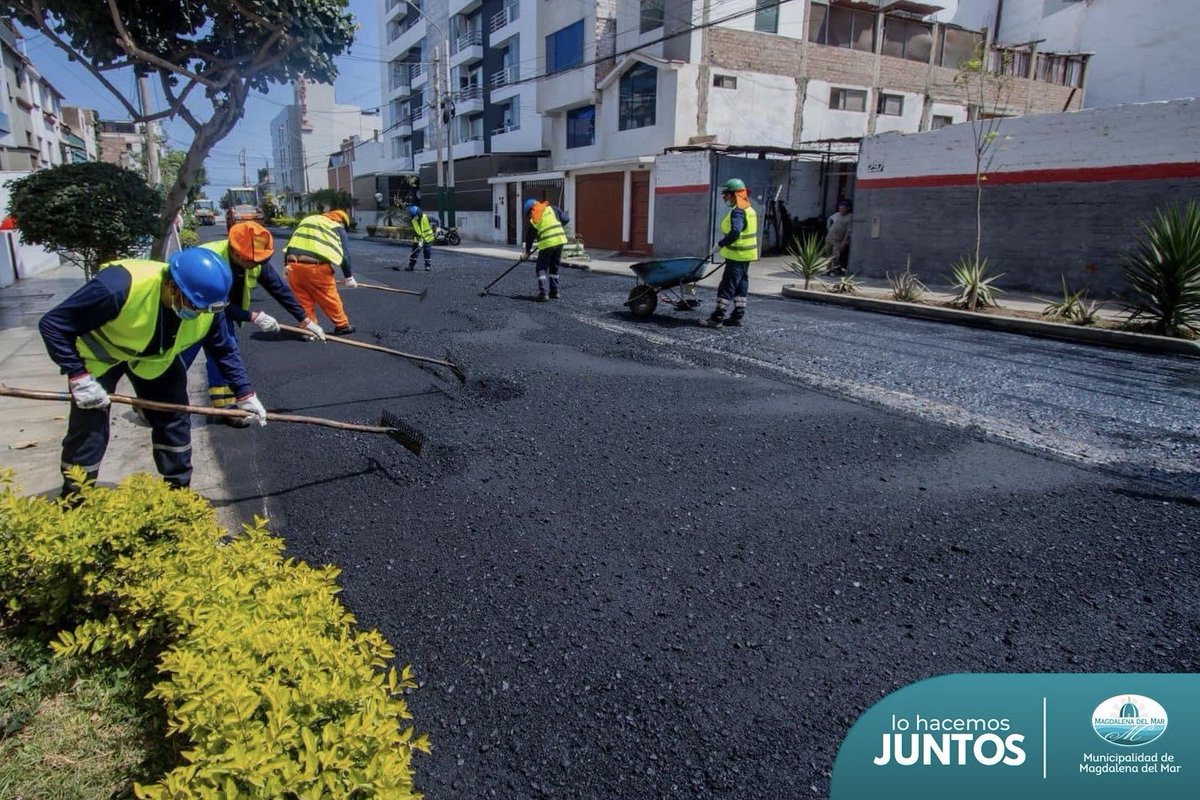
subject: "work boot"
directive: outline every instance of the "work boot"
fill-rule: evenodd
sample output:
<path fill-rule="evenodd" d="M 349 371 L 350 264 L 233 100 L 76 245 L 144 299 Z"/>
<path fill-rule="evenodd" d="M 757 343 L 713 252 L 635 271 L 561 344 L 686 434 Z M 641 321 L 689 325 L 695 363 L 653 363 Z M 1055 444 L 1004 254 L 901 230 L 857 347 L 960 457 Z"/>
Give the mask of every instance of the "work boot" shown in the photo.
<path fill-rule="evenodd" d="M 424 270 L 427 272 L 431 271 L 432 268 L 430 263 L 425 261 Z"/>
<path fill-rule="evenodd" d="M 733 313 L 728 319 L 723 322 L 723 325 L 727 327 L 738 327 L 743 326 L 744 314 Z"/>
<path fill-rule="evenodd" d="M 539 292 L 534 298 L 536 302 L 545 302 L 549 299 L 547 294 L 544 292 Z"/>
<path fill-rule="evenodd" d="M 560 294 L 557 288 L 550 290 L 549 295 L 549 299 L 560 299 Z"/>
<path fill-rule="evenodd" d="M 356 328 L 350 324 L 346 324 L 348 325 L 335 327 L 333 334 L 340 336 L 344 336 L 352 334 L 356 332 Z"/>
<path fill-rule="evenodd" d="M 711 316 L 707 318 L 700 320 L 699 323 L 702 326 L 712 328 L 720 328 L 724 323 L 723 317 L 717 316 Z"/>
<path fill-rule="evenodd" d="M 414 271 L 415 267 L 415 262 L 413 262 L 408 265 L 405 269 L 405 271 Z"/>

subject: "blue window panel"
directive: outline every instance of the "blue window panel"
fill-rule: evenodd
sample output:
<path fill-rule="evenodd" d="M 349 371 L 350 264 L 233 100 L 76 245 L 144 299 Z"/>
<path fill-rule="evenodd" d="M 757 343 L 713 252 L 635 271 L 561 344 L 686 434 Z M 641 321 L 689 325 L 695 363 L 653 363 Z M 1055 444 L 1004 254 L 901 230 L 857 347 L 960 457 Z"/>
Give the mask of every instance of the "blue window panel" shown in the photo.
<path fill-rule="evenodd" d="M 593 145 L 595 141 L 595 105 L 567 111 L 567 149 Z"/>
<path fill-rule="evenodd" d="M 546 37 L 546 69 L 548 73 L 553 73 L 579 66 L 583 62 L 584 21 L 581 19 L 575 23 L 565 27 Z"/>

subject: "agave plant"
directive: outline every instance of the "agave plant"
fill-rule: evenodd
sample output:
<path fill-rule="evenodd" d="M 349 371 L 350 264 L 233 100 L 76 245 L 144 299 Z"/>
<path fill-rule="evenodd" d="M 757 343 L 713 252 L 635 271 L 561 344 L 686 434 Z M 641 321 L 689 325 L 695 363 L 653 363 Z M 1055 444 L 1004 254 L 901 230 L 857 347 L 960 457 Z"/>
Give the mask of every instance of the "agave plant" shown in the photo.
<path fill-rule="evenodd" d="M 829 292 L 840 294 L 857 294 L 859 290 L 860 282 L 854 274 L 847 274 L 840 277 L 833 285 L 829 287 Z"/>
<path fill-rule="evenodd" d="M 979 259 L 968 256 L 963 258 L 952 267 L 952 285 L 958 292 L 951 301 L 951 305 L 973 311 L 979 306 L 999 306 L 995 296 L 1004 292 L 1000 289 L 994 286 L 993 282 L 1003 276 L 1003 273 L 996 275 L 989 275 L 990 263 L 987 258 Z"/>
<path fill-rule="evenodd" d="M 1200 207 L 1193 201 L 1181 210 L 1177 207 L 1157 212 L 1152 222 L 1143 224 L 1143 236 L 1134 251 L 1126 255 L 1123 273 L 1132 290 L 1125 303 L 1130 322 L 1148 321 L 1152 329 L 1163 335 L 1178 335 L 1186 331 L 1200 332 Z"/>
<path fill-rule="evenodd" d="M 1052 318 L 1072 322 L 1076 321 L 1082 312 L 1087 292 L 1086 288 L 1071 292 L 1065 281 L 1065 276 L 1060 276 L 1062 285 L 1062 295 L 1061 299 L 1051 300 L 1041 298 L 1045 305 L 1042 311 L 1042 315 Z"/>
<path fill-rule="evenodd" d="M 892 291 L 892 295 L 895 300 L 903 302 L 919 302 L 922 298 L 927 289 L 911 270 L 911 258 L 906 263 L 906 270 L 894 278 L 890 273 L 886 273 L 887 280 Z"/>
<path fill-rule="evenodd" d="M 787 266 L 798 275 L 804 279 L 804 290 L 808 289 L 812 279 L 828 272 L 833 263 L 833 258 L 824 254 L 824 244 L 818 235 L 809 233 L 802 238 L 793 239 L 789 252 L 794 260 L 787 262 Z"/>

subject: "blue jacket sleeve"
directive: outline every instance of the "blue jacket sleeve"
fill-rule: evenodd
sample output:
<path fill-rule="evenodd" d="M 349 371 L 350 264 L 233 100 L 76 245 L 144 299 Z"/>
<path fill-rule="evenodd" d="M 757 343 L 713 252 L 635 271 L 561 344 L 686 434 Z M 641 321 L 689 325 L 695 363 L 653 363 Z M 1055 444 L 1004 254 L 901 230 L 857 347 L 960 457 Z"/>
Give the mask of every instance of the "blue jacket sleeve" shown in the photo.
<path fill-rule="evenodd" d="M 95 330 L 118 316 L 128 297 L 131 281 L 130 273 L 116 264 L 99 272 L 97 277 L 82 286 L 60 304 L 49 311 L 39 321 L 39 330 L 50 357 L 69 378 L 87 371 L 75 342 L 80 335 Z"/>
<path fill-rule="evenodd" d="M 231 341 L 223 316 L 225 312 L 221 311 L 215 315 L 208 333 L 202 344 L 207 358 L 215 362 L 221 375 L 233 390 L 236 398 L 242 398 L 254 392 L 249 380 L 247 372 L 236 345 L 236 341 Z"/>
<path fill-rule="evenodd" d="M 745 212 L 740 208 L 735 208 L 731 211 L 730 223 L 731 227 L 730 232 L 721 238 L 717 243 L 719 247 L 726 247 L 736 242 L 742 232 L 745 228 Z"/>
<path fill-rule="evenodd" d="M 264 263 L 258 278 L 259 284 L 289 313 L 298 321 L 302 322 L 308 317 L 288 286 L 270 263 Z"/>
<path fill-rule="evenodd" d="M 345 278 L 352 278 L 352 272 L 350 250 L 348 233 L 344 227 L 338 226 L 338 233 L 342 248 L 343 254 L 343 260 L 341 265 L 341 269 Z"/>

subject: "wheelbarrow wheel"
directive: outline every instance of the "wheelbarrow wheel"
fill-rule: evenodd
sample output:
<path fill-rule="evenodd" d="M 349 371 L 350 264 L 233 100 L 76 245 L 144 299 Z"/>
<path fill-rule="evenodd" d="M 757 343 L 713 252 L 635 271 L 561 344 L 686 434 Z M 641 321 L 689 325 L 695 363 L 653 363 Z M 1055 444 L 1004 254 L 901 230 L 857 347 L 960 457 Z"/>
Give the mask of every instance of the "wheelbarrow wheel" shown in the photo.
<path fill-rule="evenodd" d="M 630 290 L 627 304 L 633 315 L 637 317 L 649 317 L 655 310 L 658 303 L 657 293 L 647 285 L 639 285 Z"/>

